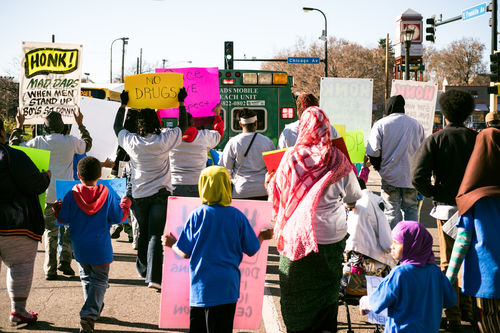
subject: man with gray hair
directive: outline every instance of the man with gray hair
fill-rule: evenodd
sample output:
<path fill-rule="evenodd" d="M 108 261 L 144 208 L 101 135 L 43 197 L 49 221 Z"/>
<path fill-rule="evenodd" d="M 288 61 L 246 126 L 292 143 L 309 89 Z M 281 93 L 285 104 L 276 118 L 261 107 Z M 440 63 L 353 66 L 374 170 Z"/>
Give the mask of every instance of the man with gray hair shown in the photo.
<path fill-rule="evenodd" d="M 44 269 L 47 280 L 53 280 L 57 279 L 57 270 L 62 271 L 66 275 L 74 275 L 75 273 L 71 267 L 72 253 L 71 243 L 68 232 L 63 239 L 63 246 L 59 256 L 59 265 L 57 265 L 57 251 L 58 229 L 52 207 L 54 202 L 57 201 L 56 194 L 56 180 L 73 180 L 73 158 L 75 154 L 82 154 L 87 152 L 91 149 L 92 143 L 92 139 L 89 133 L 83 124 L 83 116 L 80 111 L 74 113 L 75 121 L 80 131 L 81 140 L 71 135 L 65 135 L 65 126 L 63 122 L 61 114 L 57 112 L 52 112 L 47 115 L 44 121 L 45 130 L 49 134 L 38 136 L 26 142 L 21 143 L 21 138 L 25 116 L 19 111 L 16 117 L 16 127 L 13 131 L 10 140 L 11 145 L 20 145 L 32 148 L 47 150 L 51 151 L 50 160 L 50 166 L 52 173 L 52 177 L 46 195 L 45 218 L 45 231 L 44 235 L 45 255 Z"/>

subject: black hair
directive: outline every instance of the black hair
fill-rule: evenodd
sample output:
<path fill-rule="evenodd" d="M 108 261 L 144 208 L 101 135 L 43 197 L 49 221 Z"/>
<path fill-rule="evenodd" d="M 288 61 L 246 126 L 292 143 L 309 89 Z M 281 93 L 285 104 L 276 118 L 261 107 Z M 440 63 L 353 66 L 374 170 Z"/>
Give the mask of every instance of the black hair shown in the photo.
<path fill-rule="evenodd" d="M 364 180 L 358 177 L 357 178 L 357 179 L 361 189 L 363 190 L 366 189 L 366 185 Z"/>
<path fill-rule="evenodd" d="M 475 106 L 474 99 L 470 93 L 458 90 L 449 90 L 441 95 L 439 102 L 440 107 L 442 112 L 444 116 L 449 122 L 456 123 L 462 123 L 471 115 L 474 110 Z"/>
<path fill-rule="evenodd" d="M 238 119 L 245 118 L 249 118 L 257 116 L 257 114 L 254 110 L 246 108 L 242 108 L 244 109 L 239 110 L 238 115 Z M 254 132 L 257 128 L 257 122 L 254 122 L 254 123 L 242 125 L 242 126 L 247 128 L 250 132 Z"/>
<path fill-rule="evenodd" d="M 128 108 L 127 111 L 123 126 L 123 128 L 132 133 L 137 133 L 137 129 L 138 125 L 137 126 L 138 120 L 138 110 L 136 109 L 132 109 Z"/>
<path fill-rule="evenodd" d="M 86 156 L 79 161 L 77 166 L 77 170 L 79 175 L 82 180 L 87 181 L 93 181 L 99 179 L 101 175 L 101 165 L 98 159 L 94 157 L 90 156 Z"/>
<path fill-rule="evenodd" d="M 5 130 L 4 124 L 4 120 L 1 116 L 0 118 L 0 130 Z"/>
<path fill-rule="evenodd" d="M 160 134 L 161 130 L 161 126 L 160 121 L 156 113 L 153 109 L 142 109 L 138 114 L 137 129 L 137 133 L 141 136 L 145 137 L 149 134 Z"/>

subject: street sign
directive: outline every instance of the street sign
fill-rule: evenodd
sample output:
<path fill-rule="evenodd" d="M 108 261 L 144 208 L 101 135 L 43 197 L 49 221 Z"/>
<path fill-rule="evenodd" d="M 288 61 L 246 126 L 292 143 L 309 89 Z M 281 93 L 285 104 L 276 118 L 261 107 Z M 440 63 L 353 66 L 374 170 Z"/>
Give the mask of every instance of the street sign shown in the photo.
<path fill-rule="evenodd" d="M 424 71 L 425 69 L 425 65 L 410 65 L 409 67 L 410 71 Z M 405 65 L 399 65 L 401 71 L 404 71 L 405 69 Z"/>
<path fill-rule="evenodd" d="M 487 3 L 485 2 L 480 4 L 479 4 L 470 8 L 466 9 L 462 11 L 462 19 L 463 21 L 467 20 L 486 14 L 487 10 Z"/>
<path fill-rule="evenodd" d="M 319 64 L 320 62 L 320 58 L 318 57 L 288 57 L 287 62 L 289 64 Z"/>

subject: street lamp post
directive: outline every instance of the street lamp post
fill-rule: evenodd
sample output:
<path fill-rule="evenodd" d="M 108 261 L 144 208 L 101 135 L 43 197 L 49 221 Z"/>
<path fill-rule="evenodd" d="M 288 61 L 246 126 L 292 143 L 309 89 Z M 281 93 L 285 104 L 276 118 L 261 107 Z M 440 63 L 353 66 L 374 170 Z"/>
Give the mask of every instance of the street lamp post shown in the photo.
<path fill-rule="evenodd" d="M 325 28 L 321 37 L 320 38 L 322 41 L 323 39 L 325 44 L 324 49 L 324 61 L 325 65 L 324 72 L 325 77 L 328 77 L 328 65 L 327 67 L 328 60 L 327 62 L 328 57 L 328 53 L 327 49 L 328 45 L 327 30 L 327 19 L 325 14 L 320 10 L 316 8 L 307 7 L 303 7 L 303 11 L 306 12 L 312 11 L 316 11 L 320 12 L 323 16 L 325 21 Z"/>
<path fill-rule="evenodd" d="M 179 61 L 178 62 L 170 63 L 169 64 L 169 60 L 165 59 L 162 59 L 163 64 L 161 68 L 170 67 L 174 65 L 182 63 L 186 63 L 191 64 L 192 62 L 191 60 Z M 165 66 L 165 63 L 168 63 L 167 66 Z"/>
<path fill-rule="evenodd" d="M 118 40 L 122 40 L 123 41 L 122 56 L 122 81 L 123 83 L 124 65 L 124 59 L 125 45 L 128 44 L 128 37 L 123 37 L 113 40 L 113 42 L 111 43 L 110 54 L 110 82 L 111 84 L 113 79 L 112 74 L 112 56 L 113 46 L 114 42 Z"/>
<path fill-rule="evenodd" d="M 405 45 L 405 80 L 409 80 L 409 65 L 410 51 L 411 45 L 414 35 L 415 30 L 407 28 L 401 32 L 401 38 Z"/>

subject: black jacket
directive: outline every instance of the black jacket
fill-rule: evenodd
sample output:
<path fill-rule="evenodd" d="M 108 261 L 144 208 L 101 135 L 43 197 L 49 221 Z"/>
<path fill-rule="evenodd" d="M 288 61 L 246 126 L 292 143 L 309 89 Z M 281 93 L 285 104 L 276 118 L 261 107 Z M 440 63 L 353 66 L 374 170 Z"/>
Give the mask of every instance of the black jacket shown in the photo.
<path fill-rule="evenodd" d="M 467 128 L 460 124 L 449 124 L 442 130 L 437 132 L 426 138 L 417 151 L 412 161 L 411 172 L 413 186 L 423 195 L 431 198 L 439 204 L 456 205 L 455 199 L 463 177 L 469 159 L 474 147 L 477 132 Z M 434 185 L 431 184 L 431 175 L 435 178 Z"/>
<path fill-rule="evenodd" d="M 38 169 L 28 156 L 23 152 L 17 149 L 12 148 L 4 144 L 0 144 L 0 235 L 5 236 L 18 235 L 26 236 L 39 241 L 44 231 L 44 219 L 38 196 L 49 187 L 50 179 L 47 174 L 40 173 Z"/>

